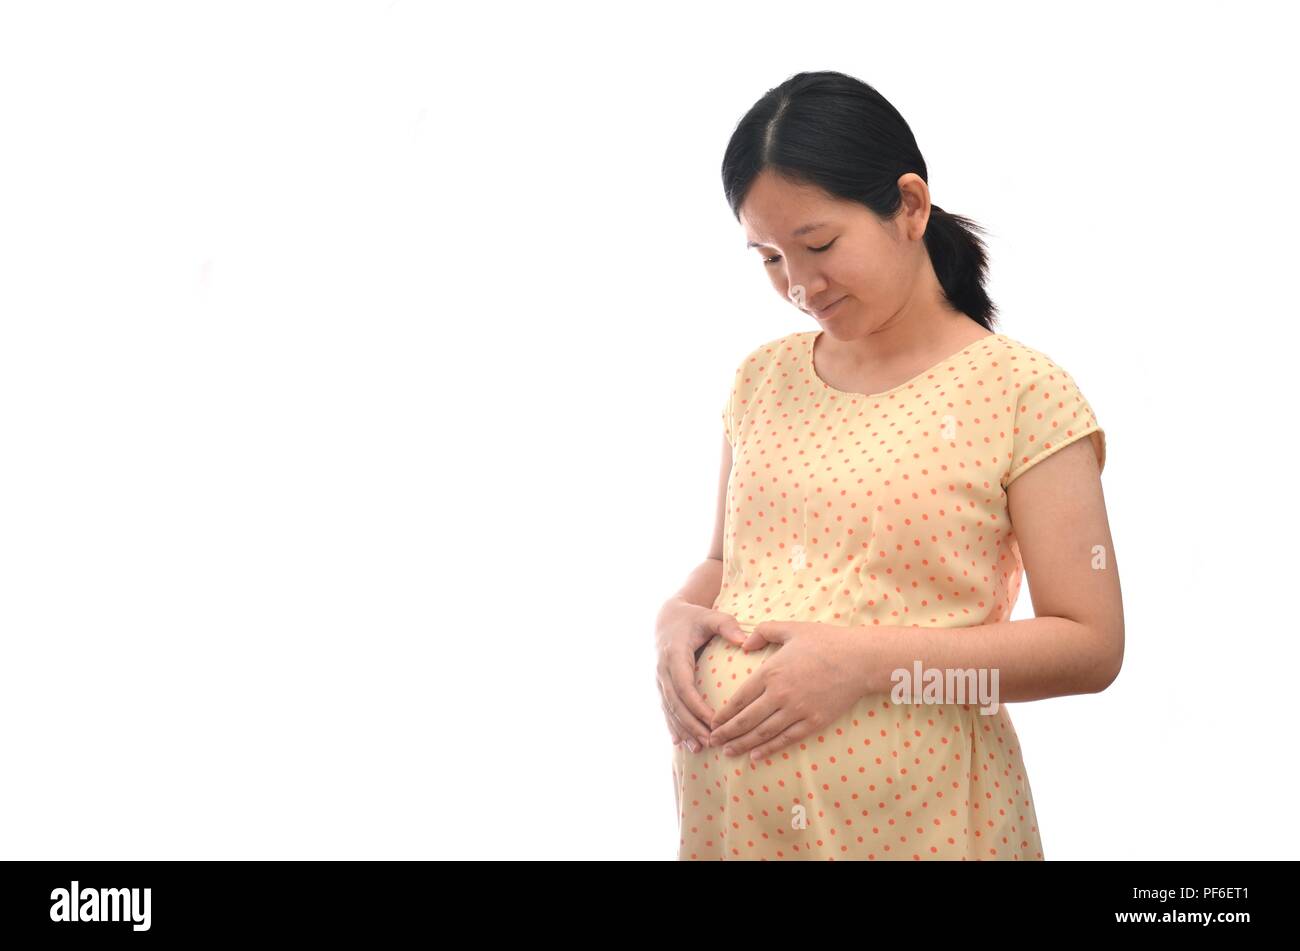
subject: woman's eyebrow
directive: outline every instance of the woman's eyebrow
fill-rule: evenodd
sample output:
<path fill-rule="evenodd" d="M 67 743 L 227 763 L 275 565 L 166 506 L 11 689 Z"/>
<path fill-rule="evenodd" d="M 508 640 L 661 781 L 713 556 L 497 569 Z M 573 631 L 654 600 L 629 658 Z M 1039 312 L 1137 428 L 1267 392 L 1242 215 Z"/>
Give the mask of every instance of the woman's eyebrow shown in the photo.
<path fill-rule="evenodd" d="M 790 237 L 796 238 L 825 226 L 827 222 L 817 222 L 802 226 L 794 231 Z M 757 242 L 749 241 L 745 247 L 749 249 L 764 246 Z"/>

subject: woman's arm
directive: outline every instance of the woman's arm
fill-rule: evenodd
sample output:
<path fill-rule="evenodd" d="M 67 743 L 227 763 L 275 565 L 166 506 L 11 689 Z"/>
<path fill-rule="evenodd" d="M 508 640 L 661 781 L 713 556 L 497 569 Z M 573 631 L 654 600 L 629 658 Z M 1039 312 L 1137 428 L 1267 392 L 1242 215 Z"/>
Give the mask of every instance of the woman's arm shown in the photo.
<path fill-rule="evenodd" d="M 864 648 L 868 655 L 867 692 L 890 692 L 894 669 L 912 671 L 916 660 L 925 668 L 954 669 L 997 668 L 999 702 L 1027 701 L 1059 696 L 1100 692 L 1113 682 L 1121 668 L 1124 650 L 1124 621 L 1119 579 L 1095 453 L 1089 438 L 1067 446 L 1023 473 L 1008 486 L 1009 513 L 1029 581 L 1036 618 L 970 627 L 937 629 L 906 626 L 863 625 Z"/>

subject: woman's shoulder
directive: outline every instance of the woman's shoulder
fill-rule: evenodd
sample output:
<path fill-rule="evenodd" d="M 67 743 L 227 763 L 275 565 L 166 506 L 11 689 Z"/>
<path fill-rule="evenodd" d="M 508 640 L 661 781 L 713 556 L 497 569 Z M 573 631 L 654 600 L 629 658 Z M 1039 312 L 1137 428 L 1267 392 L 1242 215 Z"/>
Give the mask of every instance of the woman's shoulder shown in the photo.
<path fill-rule="evenodd" d="M 1005 335 L 999 335 L 1000 357 L 992 362 L 996 375 L 991 381 L 996 381 L 1008 395 L 1016 419 L 1015 438 L 1018 445 L 1014 457 L 1019 465 L 1012 478 L 1028 467 L 1036 445 L 1049 451 L 1096 429 L 1093 440 L 1100 468 L 1104 467 L 1106 459 L 1105 436 L 1092 405 L 1075 376 L 1057 359 L 1040 349 Z"/>
<path fill-rule="evenodd" d="M 763 342 L 755 346 L 751 345 L 745 352 L 737 367 L 738 373 L 764 368 L 778 361 L 797 357 L 800 347 L 809 331 L 796 331 Z"/>
<path fill-rule="evenodd" d="M 1061 374 L 1068 378 L 1070 375 L 1059 361 L 1044 351 L 1017 338 L 1000 333 L 987 339 L 997 347 L 999 352 L 1009 363 L 1014 377 L 1019 380 L 1028 380 L 1045 375 Z"/>
<path fill-rule="evenodd" d="M 1090 435 L 1097 458 L 1099 472 L 1104 469 L 1107 458 L 1106 436 L 1090 403 L 1072 374 L 1054 357 L 1035 347 L 1005 335 L 999 335 L 1000 352 L 1005 358 L 996 360 L 997 378 L 1010 394 L 1015 420 L 1011 458 L 1014 467 L 1002 478 L 1004 488 L 1026 470 L 1073 441 Z"/>

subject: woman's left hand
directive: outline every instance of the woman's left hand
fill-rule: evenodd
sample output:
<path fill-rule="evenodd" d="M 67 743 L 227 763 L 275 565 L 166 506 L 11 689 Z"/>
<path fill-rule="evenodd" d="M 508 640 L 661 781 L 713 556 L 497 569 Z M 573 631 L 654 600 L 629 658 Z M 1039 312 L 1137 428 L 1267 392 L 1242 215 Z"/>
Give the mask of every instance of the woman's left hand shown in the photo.
<path fill-rule="evenodd" d="M 824 623 L 767 621 L 758 624 L 741 649 L 751 651 L 770 643 L 782 644 L 714 715 L 709 740 L 710 748 L 724 747 L 724 755 L 741 755 L 750 750 L 753 762 L 811 734 L 837 719 L 867 692 L 870 637 L 864 637 L 862 629 Z"/>

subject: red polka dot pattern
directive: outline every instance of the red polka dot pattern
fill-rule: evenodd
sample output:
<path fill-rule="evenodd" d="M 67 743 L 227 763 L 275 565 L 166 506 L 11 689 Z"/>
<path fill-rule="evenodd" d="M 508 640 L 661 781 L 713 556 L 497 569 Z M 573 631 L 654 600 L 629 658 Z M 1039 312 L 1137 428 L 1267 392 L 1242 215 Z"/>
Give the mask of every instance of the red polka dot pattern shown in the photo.
<path fill-rule="evenodd" d="M 835 389 L 816 376 L 812 355 L 818 330 L 787 335 L 753 350 L 739 366 L 721 415 L 734 456 L 726 503 L 723 583 L 714 607 L 735 615 L 746 628 L 765 620 L 813 621 L 854 626 L 965 627 L 1008 620 L 1020 589 L 1023 567 L 1007 510 L 1007 487 L 1023 473 L 1068 444 L 1088 436 L 1104 469 L 1105 435 L 1071 376 L 1044 354 L 1001 334 L 988 335 L 895 388 L 868 396 Z M 887 694 L 865 696 L 836 722 L 756 763 L 712 749 L 673 748 L 673 772 L 679 819 L 679 859 L 1037 860 L 1044 858 L 1028 777 L 1007 707 L 985 716 L 975 704 L 894 705 Z M 699 655 L 695 684 L 712 707 L 719 710 L 779 644 L 749 654 L 717 637 Z"/>

